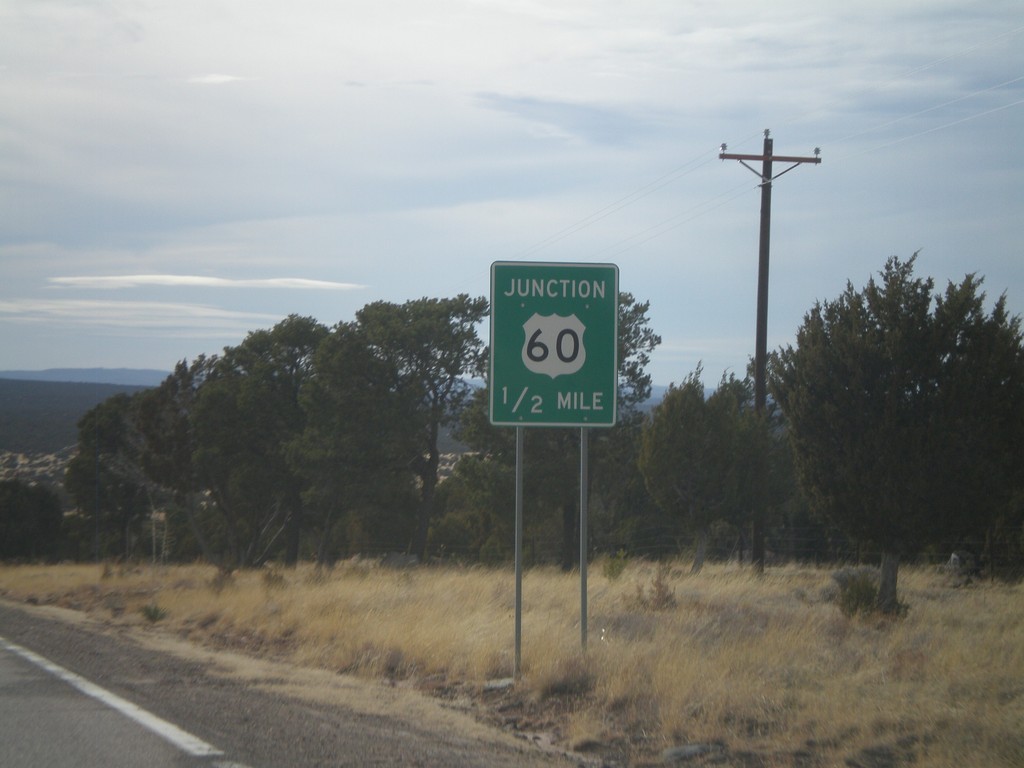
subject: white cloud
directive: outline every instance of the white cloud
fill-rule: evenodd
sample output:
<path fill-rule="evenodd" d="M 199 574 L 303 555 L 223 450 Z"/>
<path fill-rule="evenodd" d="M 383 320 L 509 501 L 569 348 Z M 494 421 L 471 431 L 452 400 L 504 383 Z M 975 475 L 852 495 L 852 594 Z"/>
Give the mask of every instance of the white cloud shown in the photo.
<path fill-rule="evenodd" d="M 240 81 L 251 80 L 252 78 L 243 77 L 224 74 L 207 74 L 205 75 L 189 78 L 187 82 L 198 84 L 202 84 L 217 85 Z"/>
<path fill-rule="evenodd" d="M 117 289 L 147 286 L 230 288 L 288 289 L 311 290 L 358 290 L 367 287 L 360 284 L 286 277 L 262 279 L 237 279 L 206 276 L 161 274 L 144 274 L 138 275 L 88 276 L 49 277 L 48 282 L 54 285 L 78 288 L 103 289 Z"/>
<path fill-rule="evenodd" d="M 143 330 L 155 328 L 195 329 L 220 332 L 244 332 L 255 324 L 272 324 L 282 319 L 277 315 L 229 310 L 205 305 L 177 303 L 133 301 L 51 300 L 31 298 L 0 300 L 0 320 L 24 324 L 64 324 L 77 326 L 105 326 Z"/>

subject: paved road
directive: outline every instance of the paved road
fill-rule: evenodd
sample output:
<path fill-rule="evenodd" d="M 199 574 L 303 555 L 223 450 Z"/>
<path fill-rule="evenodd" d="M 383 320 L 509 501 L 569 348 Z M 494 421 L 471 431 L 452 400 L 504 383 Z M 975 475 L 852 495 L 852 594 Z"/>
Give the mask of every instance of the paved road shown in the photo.
<path fill-rule="evenodd" d="M 84 624 L 57 621 L 0 600 L 0 636 L 19 648 L 49 661 L 200 740 L 218 754 L 189 753 L 11 651 L 0 646 L 0 764 L 6 768 L 49 766 L 162 766 L 190 767 L 309 768 L 316 766 L 531 766 L 571 766 L 565 758 L 454 733 L 435 733 L 405 720 L 358 713 L 342 707 L 292 698 L 211 673 L 206 664 L 144 649 L 128 637 Z"/>
<path fill-rule="evenodd" d="M 185 766 L 209 766 L 216 750 L 201 750 L 211 754 L 200 757 L 192 755 L 103 702 L 84 693 L 22 655 L 24 649 L 7 647 L 0 639 L 0 764 L 7 768 L 38 768 L 42 766 L 78 766 L 82 768 L 132 768 L 143 765 L 153 768 L 181 768 Z"/>

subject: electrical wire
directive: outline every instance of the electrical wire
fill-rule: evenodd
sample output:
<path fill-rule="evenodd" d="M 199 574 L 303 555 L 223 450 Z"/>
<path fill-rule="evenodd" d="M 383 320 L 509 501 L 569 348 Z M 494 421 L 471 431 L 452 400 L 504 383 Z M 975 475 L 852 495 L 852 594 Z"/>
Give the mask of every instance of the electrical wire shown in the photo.
<path fill-rule="evenodd" d="M 841 159 L 845 159 L 871 153 L 886 148 L 958 125 L 1024 104 L 1024 98 L 1016 101 L 989 109 L 978 113 L 961 118 L 909 135 L 904 136 L 860 151 L 841 156 Z"/>
<path fill-rule="evenodd" d="M 633 204 L 655 192 L 713 162 L 718 156 L 702 152 L 679 166 L 604 207 L 524 249 L 516 255 L 520 257 L 526 256 L 548 247 Z M 761 134 L 756 133 L 735 142 L 735 146 L 741 146 Z"/>
<path fill-rule="evenodd" d="M 602 255 L 609 252 L 611 257 L 620 255 L 661 236 L 712 211 L 722 207 L 732 201 L 749 194 L 759 187 L 745 183 L 698 204 L 672 217 L 597 251 L 595 255 Z"/>
<path fill-rule="evenodd" d="M 684 212 L 645 229 L 597 252 L 603 254 L 620 245 L 625 246 L 614 251 L 612 255 L 620 255 L 678 228 L 744 195 L 757 187 L 750 187 L 742 192 L 728 197 L 724 202 L 713 206 L 707 204 L 724 196 L 720 195 L 705 203 L 701 203 Z M 965 95 L 928 108 L 904 115 L 888 122 L 837 140 L 838 145 L 859 137 L 972 98 L 1023 81 L 1024 75 L 1000 83 L 982 88 Z M 971 115 L 847 155 L 840 155 L 838 160 L 869 153 L 933 133 L 1023 104 L 1024 100 L 1019 100 Z M 940 58 L 912 70 L 909 74 L 916 74 L 939 64 L 980 48 L 980 44 L 963 51 Z M 1022 32 L 1023 26 L 996 36 L 993 40 Z M 650 236 L 638 239 L 648 232 L 654 232 Z M 633 240 L 637 241 L 628 245 Z"/>
<path fill-rule="evenodd" d="M 874 95 L 887 89 L 897 83 L 902 83 L 915 76 L 950 61 L 967 55 L 983 48 L 988 47 L 1005 38 L 1015 36 L 1024 32 L 1024 24 L 993 36 L 983 41 L 950 54 L 945 55 L 898 74 L 871 86 L 854 91 L 852 95 Z M 810 113 L 804 112 L 779 121 L 776 125 L 791 125 L 805 121 Z M 819 112 L 829 107 L 844 103 L 851 97 L 837 97 L 816 106 L 815 112 Z M 971 94 L 963 98 L 969 98 Z"/>
<path fill-rule="evenodd" d="M 513 259 L 533 255 L 648 197 L 655 192 L 689 175 L 710 163 L 715 157 L 702 153 L 607 205 L 521 250 Z M 686 210 L 593 252 L 596 258 L 621 255 L 699 218 L 757 189 L 756 185 L 743 184 L 695 205 Z M 993 36 L 981 42 L 925 63 L 882 82 L 871 91 L 876 92 L 948 62 L 1024 32 L 1024 24 Z M 897 118 L 836 140 L 834 144 L 841 145 L 858 138 L 1022 81 L 1023 75 Z M 843 159 L 873 152 L 1020 105 L 1024 100 L 1019 100 L 952 121 L 838 158 Z M 739 147 L 760 135 L 759 131 L 736 142 L 728 142 L 730 146 Z M 807 118 L 806 114 L 781 121 L 784 126 Z"/>
<path fill-rule="evenodd" d="M 1019 76 L 1010 80 L 984 88 L 931 107 L 908 114 L 882 124 L 849 135 L 836 140 L 837 144 L 846 142 L 865 135 L 886 129 L 903 122 L 967 100 L 979 95 L 993 91 L 1003 87 L 1017 83 L 1024 80 L 1024 76 Z"/>
<path fill-rule="evenodd" d="M 625 208 L 709 163 L 712 159 L 706 159 L 701 162 L 699 156 L 668 173 L 641 187 L 629 194 L 527 248 L 520 255 L 525 256 L 549 246 Z"/>

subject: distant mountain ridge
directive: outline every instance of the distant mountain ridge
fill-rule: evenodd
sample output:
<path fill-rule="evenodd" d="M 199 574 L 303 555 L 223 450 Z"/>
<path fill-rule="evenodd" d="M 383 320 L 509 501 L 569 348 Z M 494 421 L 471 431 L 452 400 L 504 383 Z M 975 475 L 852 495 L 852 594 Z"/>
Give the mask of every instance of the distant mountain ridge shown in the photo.
<path fill-rule="evenodd" d="M 78 439 L 77 424 L 80 418 L 93 407 L 116 394 L 129 394 L 160 385 L 170 372 L 148 369 L 67 368 L 33 371 L 0 371 L 0 453 L 50 454 L 75 445 Z M 652 389 L 652 397 L 640 407 L 648 411 L 660 402 L 668 388 L 655 385 Z M 459 452 L 466 450 L 445 433 L 445 450 Z M 473 380 L 474 385 L 482 386 L 484 382 Z"/>
<path fill-rule="evenodd" d="M 48 382 L 58 382 L 100 384 L 112 384 L 124 386 L 139 386 L 144 387 L 157 386 L 165 380 L 171 372 L 151 369 L 109 368 L 55 368 L 35 371 L 23 370 L 0 371 L 0 379 L 24 380 Z"/>
<path fill-rule="evenodd" d="M 117 394 L 132 394 L 148 387 L 122 384 L 54 381 L 24 380 L 0 377 L 0 451 L 19 453 L 53 453 L 77 443 L 78 437 L 77 425 L 82 416 L 96 405 Z"/>

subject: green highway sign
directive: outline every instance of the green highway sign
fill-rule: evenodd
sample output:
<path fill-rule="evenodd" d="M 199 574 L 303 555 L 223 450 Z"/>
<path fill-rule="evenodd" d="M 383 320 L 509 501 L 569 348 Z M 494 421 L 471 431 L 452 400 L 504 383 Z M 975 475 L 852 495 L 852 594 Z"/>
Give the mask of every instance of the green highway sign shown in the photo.
<path fill-rule="evenodd" d="M 499 426 L 612 427 L 616 420 L 617 370 L 618 266 L 610 264 L 495 262 L 491 267 L 490 364 L 490 421 Z"/>

